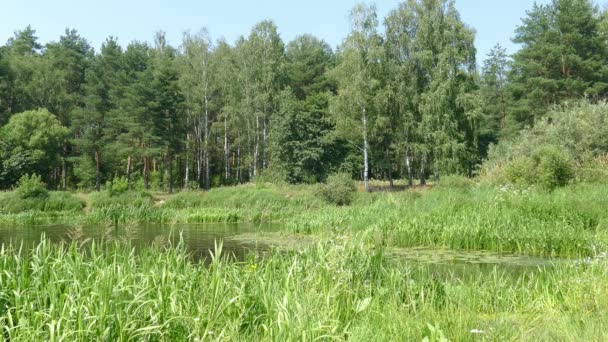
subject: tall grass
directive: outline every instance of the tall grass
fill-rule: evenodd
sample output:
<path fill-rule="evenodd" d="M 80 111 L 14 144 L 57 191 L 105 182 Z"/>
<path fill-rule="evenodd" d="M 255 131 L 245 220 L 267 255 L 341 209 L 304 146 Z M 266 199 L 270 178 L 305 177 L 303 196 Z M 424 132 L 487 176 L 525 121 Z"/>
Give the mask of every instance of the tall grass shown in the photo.
<path fill-rule="evenodd" d="M 600 258 L 577 266 L 561 266 L 525 274 L 514 278 L 497 271 L 465 279 L 436 275 L 431 269 L 393 265 L 385 259 L 381 249 L 335 239 L 297 252 L 270 255 L 263 259 L 251 256 L 244 263 L 233 263 L 224 258 L 219 246 L 210 265 L 191 262 L 181 245 L 169 249 L 147 248 L 137 254 L 126 244 L 93 244 L 84 251 L 75 243 L 69 246 L 53 246 L 45 241 L 29 253 L 6 247 L 0 250 L 0 328 L 6 340 L 66 340 L 79 341 L 102 340 L 274 340 L 279 341 L 302 340 L 420 340 L 443 335 L 453 340 L 606 340 L 608 330 L 608 263 Z"/>
<path fill-rule="evenodd" d="M 309 234 L 337 231 L 347 234 L 363 231 L 367 242 L 393 247 L 429 246 L 462 249 L 483 249 L 502 252 L 514 252 L 558 256 L 589 256 L 595 250 L 608 250 L 608 186 L 597 184 L 592 185 L 578 184 L 548 192 L 541 189 L 525 189 L 510 187 L 494 188 L 454 179 L 448 179 L 440 185 L 429 190 L 382 193 L 357 193 L 351 206 L 341 207 L 328 204 L 318 196 L 318 189 L 313 186 L 246 186 L 216 189 L 208 192 L 184 192 L 169 196 L 155 196 L 145 193 L 127 193 L 112 195 L 107 193 L 91 194 L 89 198 L 90 205 L 86 210 L 9 212 L 0 208 L 0 223 L 40 224 L 51 223 L 101 223 L 110 222 L 116 224 L 143 222 L 162 223 L 259 222 L 278 222 L 289 232 Z"/>
<path fill-rule="evenodd" d="M 608 214 L 604 211 L 608 204 L 608 186 L 577 185 L 549 192 L 531 189 L 473 187 L 467 188 L 439 187 L 423 193 L 404 192 L 400 193 L 362 194 L 353 206 L 344 208 L 326 207 L 311 215 L 305 212 L 288 221 L 287 226 L 292 231 L 312 234 L 330 229 L 344 231 L 365 231 L 368 239 L 382 245 L 397 247 L 434 246 L 462 249 L 483 249 L 504 252 L 517 252 L 542 255 L 569 256 L 591 255 L 594 250 L 606 250 L 608 246 Z"/>
<path fill-rule="evenodd" d="M 69 211 L 76 212 L 82 210 L 85 205 L 84 201 L 67 192 L 54 191 L 56 192 L 49 192 L 48 197 L 40 198 L 36 197 L 26 198 L 19 197 L 16 192 L 0 192 L 0 214 L 15 214 L 27 211 L 35 211 L 47 213 L 52 212 Z"/>

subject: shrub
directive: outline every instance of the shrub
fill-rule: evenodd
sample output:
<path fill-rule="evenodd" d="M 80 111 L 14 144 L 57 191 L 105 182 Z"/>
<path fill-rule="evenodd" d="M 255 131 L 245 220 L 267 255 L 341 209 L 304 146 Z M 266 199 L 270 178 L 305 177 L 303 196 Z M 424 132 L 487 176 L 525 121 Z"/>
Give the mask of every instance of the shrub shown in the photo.
<path fill-rule="evenodd" d="M 568 155 L 557 147 L 549 145 L 540 148 L 534 151 L 531 157 L 525 156 L 520 157 L 508 162 L 504 169 L 505 175 L 508 181 L 515 184 L 526 185 L 539 185 L 546 189 L 554 189 L 554 188 L 567 185 L 573 179 L 575 174 L 573 161 Z"/>
<path fill-rule="evenodd" d="M 49 193 L 45 185 L 42 181 L 40 176 L 35 174 L 31 175 L 25 175 L 20 178 L 18 185 L 15 191 L 18 197 L 22 199 L 28 199 L 32 198 L 37 199 L 45 199 L 49 197 Z"/>
<path fill-rule="evenodd" d="M 351 178 L 350 174 L 344 173 L 337 173 L 329 176 L 325 184 L 320 187 L 320 194 L 327 202 L 339 205 L 349 205 L 352 201 L 356 188 L 355 182 Z"/>
<path fill-rule="evenodd" d="M 82 210 L 85 205 L 84 201 L 74 196 L 67 192 L 54 192 L 47 192 L 47 197 L 33 197 L 23 198 L 15 192 L 11 193 L 4 193 L 0 194 L 0 212 L 5 213 L 11 213 L 15 214 L 28 211 L 49 212 L 76 211 Z"/>
<path fill-rule="evenodd" d="M 585 160 L 578 165 L 576 169 L 576 179 L 578 182 L 593 183 L 608 183 L 608 155 L 599 156 Z"/>
<path fill-rule="evenodd" d="M 546 188 L 551 189 L 567 185 L 574 177 L 574 169 L 572 160 L 568 155 L 558 148 L 554 146 L 547 146 L 536 151 L 534 158 L 537 165 L 538 184 Z"/>
<path fill-rule="evenodd" d="M 504 171 L 507 180 L 512 183 L 524 185 L 531 185 L 536 183 L 538 178 L 535 160 L 529 157 L 525 156 L 513 160 L 506 164 Z"/>
<path fill-rule="evenodd" d="M 107 183 L 106 188 L 110 196 L 114 196 L 122 194 L 128 191 L 129 186 L 129 182 L 128 181 L 125 177 L 119 177 L 112 180 L 113 181 Z"/>

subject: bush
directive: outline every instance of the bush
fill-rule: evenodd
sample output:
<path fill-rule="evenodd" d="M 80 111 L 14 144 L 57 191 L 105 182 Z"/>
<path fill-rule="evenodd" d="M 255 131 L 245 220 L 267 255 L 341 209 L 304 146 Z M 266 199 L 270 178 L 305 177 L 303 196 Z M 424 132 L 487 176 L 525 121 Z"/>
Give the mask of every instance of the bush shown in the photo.
<path fill-rule="evenodd" d="M 526 156 L 515 159 L 507 164 L 504 169 L 505 176 L 508 181 L 515 184 L 526 185 L 531 185 L 537 182 L 538 178 L 535 160 L 529 157 Z"/>
<path fill-rule="evenodd" d="M 129 184 L 128 180 L 124 177 L 118 177 L 120 178 L 116 178 L 110 182 L 107 183 L 106 188 L 110 196 L 116 196 L 124 193 L 128 191 L 129 185 Z"/>
<path fill-rule="evenodd" d="M 48 192 L 47 197 L 35 197 L 23 198 L 15 192 L 11 193 L 0 193 L 0 212 L 15 214 L 28 211 L 49 212 L 76 211 L 82 210 L 85 205 L 84 201 L 74 196 L 67 192 Z"/>
<path fill-rule="evenodd" d="M 577 165 L 576 172 L 576 179 L 578 182 L 593 183 L 608 183 L 608 155 L 604 155 L 602 156 L 598 156 L 594 158 L 590 158 Z"/>
<path fill-rule="evenodd" d="M 507 180 L 512 183 L 522 185 L 538 185 L 546 189 L 552 189 L 566 185 L 573 179 L 575 174 L 573 161 L 568 155 L 557 147 L 548 145 L 540 148 L 533 152 L 532 157 L 524 156 L 515 159 L 509 162 L 504 169 Z"/>
<path fill-rule="evenodd" d="M 337 173 L 329 176 L 325 184 L 320 187 L 320 194 L 327 202 L 339 205 L 349 205 L 352 201 L 354 194 L 356 191 L 356 186 L 350 175 L 346 173 Z"/>
<path fill-rule="evenodd" d="M 574 177 L 574 169 L 572 160 L 568 155 L 555 146 L 548 146 L 542 148 L 535 153 L 534 158 L 537 164 L 538 183 L 545 188 L 550 189 L 567 185 Z"/>
<path fill-rule="evenodd" d="M 45 185 L 42 181 L 40 176 L 35 174 L 31 175 L 25 175 L 21 177 L 15 190 L 15 192 L 19 198 L 24 199 L 46 199 L 49 195 L 49 191 L 47 190 Z"/>

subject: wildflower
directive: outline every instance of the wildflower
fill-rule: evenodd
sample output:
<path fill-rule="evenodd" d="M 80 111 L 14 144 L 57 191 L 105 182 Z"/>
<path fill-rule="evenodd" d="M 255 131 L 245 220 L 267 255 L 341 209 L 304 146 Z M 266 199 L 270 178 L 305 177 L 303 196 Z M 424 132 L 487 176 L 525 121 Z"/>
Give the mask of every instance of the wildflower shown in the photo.
<path fill-rule="evenodd" d="M 482 330 L 478 329 L 474 329 L 470 330 L 470 333 L 473 334 L 484 334 L 486 333 Z"/>

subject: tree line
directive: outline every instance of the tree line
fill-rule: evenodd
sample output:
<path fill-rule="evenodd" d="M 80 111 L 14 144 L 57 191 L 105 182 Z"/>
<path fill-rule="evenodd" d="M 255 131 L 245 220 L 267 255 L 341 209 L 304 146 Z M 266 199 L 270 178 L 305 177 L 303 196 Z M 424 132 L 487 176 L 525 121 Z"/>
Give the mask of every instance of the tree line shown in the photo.
<path fill-rule="evenodd" d="M 608 16 L 589 0 L 555 0 L 547 5 L 533 5 L 512 38 L 522 48 L 511 57 L 497 44 L 481 67 L 477 67 L 474 30 L 465 24 L 451 0 L 404 0 L 381 21 L 373 5 L 357 4 L 350 13 L 351 31 L 335 52 L 326 42 L 311 35 L 301 35 L 285 45 L 273 21 L 262 21 L 235 42 L 213 41 L 208 32 L 185 33 L 179 47 L 169 45 L 163 32 L 156 33 L 153 44 L 135 41 L 123 48 L 115 37 L 108 37 L 97 52 L 76 30 L 68 29 L 57 41 L 41 45 L 32 26 L 19 31 L 0 49 L 0 188 L 12 188 L 24 174 L 38 174 L 51 189 L 99 189 L 108 181 L 122 177 L 132 186 L 146 189 L 203 188 L 237 184 L 262 179 L 295 183 L 321 182 L 334 172 L 345 172 L 364 181 L 367 190 L 371 179 L 407 179 L 410 185 L 447 174 L 473 175 L 487 154 L 488 146 L 542 120 L 553 107 L 572 99 L 604 100 L 608 91 Z"/>

